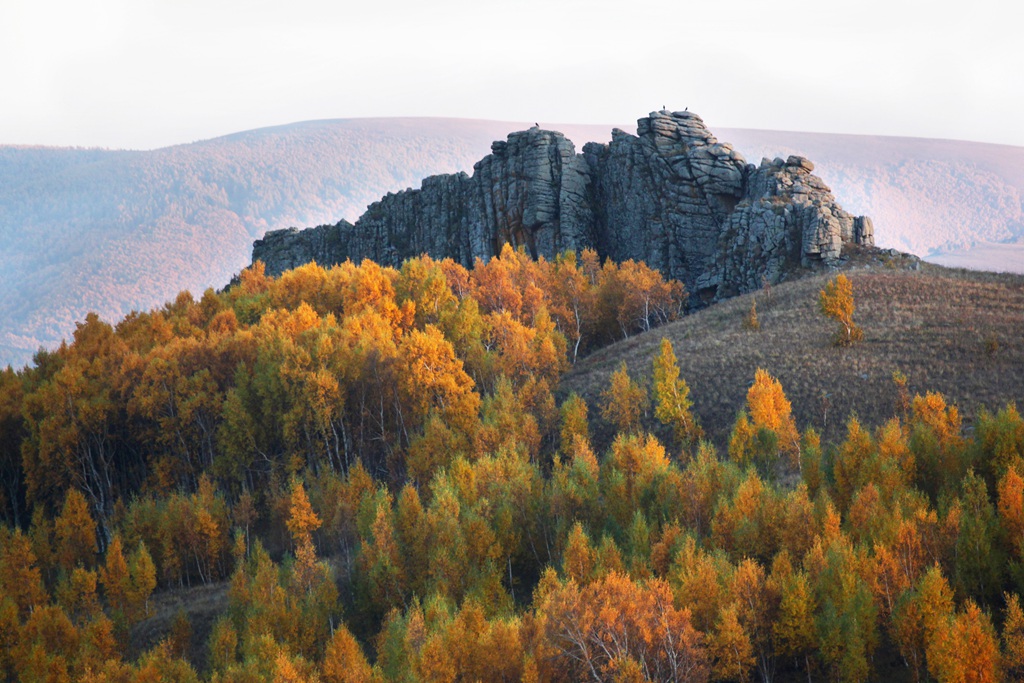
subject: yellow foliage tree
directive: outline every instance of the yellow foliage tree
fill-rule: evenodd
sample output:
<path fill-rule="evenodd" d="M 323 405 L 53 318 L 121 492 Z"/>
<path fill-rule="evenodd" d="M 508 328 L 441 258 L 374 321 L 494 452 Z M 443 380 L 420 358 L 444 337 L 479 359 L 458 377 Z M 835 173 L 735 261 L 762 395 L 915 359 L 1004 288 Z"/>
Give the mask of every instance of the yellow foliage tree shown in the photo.
<path fill-rule="evenodd" d="M 615 440 L 602 468 L 602 476 L 608 483 L 606 507 L 606 515 L 614 519 L 624 527 L 628 525 L 644 496 L 653 489 L 659 477 L 665 474 L 670 465 L 664 448 L 654 436 L 648 434 L 640 435 L 630 435 L 620 434 Z"/>
<path fill-rule="evenodd" d="M 209 657 L 210 668 L 214 671 L 223 673 L 236 661 L 238 645 L 238 634 L 229 617 L 222 617 L 214 625 L 208 641 Z"/>
<path fill-rule="evenodd" d="M 1024 556 L 1024 481 L 1014 468 L 1009 468 L 997 484 L 998 502 L 998 514 L 1013 553 L 1018 559 Z"/>
<path fill-rule="evenodd" d="M 1003 649 L 1003 667 L 1008 680 L 1024 680 L 1024 612 L 1021 608 L 1019 598 L 1016 594 L 1006 593 L 1004 597 L 1006 601 L 1005 619 L 1002 633 Z"/>
<path fill-rule="evenodd" d="M 717 626 L 711 637 L 709 649 L 713 663 L 712 674 L 714 680 L 725 681 L 744 681 L 756 663 L 752 644 L 749 637 L 739 622 L 737 603 L 732 603 L 721 611 Z"/>
<path fill-rule="evenodd" d="M 55 596 L 59 604 L 76 625 L 82 626 L 102 614 L 97 593 L 97 579 L 96 572 L 77 567 L 56 587 Z"/>
<path fill-rule="evenodd" d="M 567 251 L 557 257 L 550 270 L 548 278 L 548 295 L 551 300 L 551 313 L 572 348 L 572 360 L 575 364 L 584 337 L 592 330 L 594 319 L 594 310 L 596 306 L 596 295 L 592 284 L 583 269 L 579 267 L 576 252 Z"/>
<path fill-rule="evenodd" d="M 691 623 L 689 610 L 675 608 L 668 583 L 655 578 L 642 585 L 628 576 L 617 572 L 611 572 L 581 588 L 573 581 L 553 584 L 547 576 L 537 591 L 536 603 L 539 652 L 546 654 L 540 663 L 550 668 L 542 678 L 553 680 L 616 680 L 624 664 L 630 660 L 640 665 L 647 679 L 657 681 L 706 681 L 708 677 L 708 661 L 703 639 Z"/>
<path fill-rule="evenodd" d="M 781 383 L 760 367 L 756 372 L 754 381 L 747 393 L 747 411 L 739 415 L 730 440 L 729 453 L 731 458 L 741 464 L 758 460 L 769 466 L 780 455 L 784 455 L 791 466 L 799 469 L 801 465 L 800 450 L 800 436 L 793 417 L 791 404 L 784 394 Z"/>
<path fill-rule="evenodd" d="M 563 557 L 563 570 L 566 576 L 574 580 L 578 584 L 582 585 L 588 582 L 595 569 L 595 554 L 588 537 L 581 524 L 577 521 L 570 531 Z"/>
<path fill-rule="evenodd" d="M 962 612 L 958 614 L 953 626 L 952 640 L 956 641 L 954 670 L 947 680 L 961 680 L 967 683 L 993 683 L 1003 679 L 1000 675 L 1000 657 L 998 641 L 990 619 L 973 600 L 968 599 Z"/>
<path fill-rule="evenodd" d="M 43 585 L 41 571 L 36 565 L 36 556 L 32 549 L 30 539 L 19 529 L 10 534 L 5 528 L 0 530 L 0 602 L 9 597 L 16 607 L 16 612 L 23 618 L 35 608 L 43 605 L 47 598 Z"/>
<path fill-rule="evenodd" d="M 744 320 L 744 327 L 749 330 L 754 331 L 760 331 L 760 322 L 757 315 L 756 306 L 756 298 L 752 298 L 751 302 L 751 306 L 747 315 Z"/>
<path fill-rule="evenodd" d="M 88 567 L 93 565 L 97 551 L 96 534 L 96 525 L 89 511 L 88 505 L 83 494 L 76 489 L 68 489 L 60 516 L 56 519 L 54 527 L 57 545 L 57 557 L 62 568 L 68 572 L 80 565 Z"/>
<path fill-rule="evenodd" d="M 838 322 L 840 327 L 836 335 L 834 343 L 838 346 L 849 346 L 863 338 L 863 330 L 853 322 L 853 316 L 855 308 L 851 283 L 845 274 L 840 273 L 834 279 L 829 281 L 819 295 L 819 308 L 824 315 Z"/>
<path fill-rule="evenodd" d="M 327 647 L 322 668 L 323 680 L 327 683 L 369 683 L 372 678 L 371 669 L 360 646 L 346 626 L 342 624 L 335 631 L 334 635 Z"/>
<path fill-rule="evenodd" d="M 630 433 L 639 429 L 641 417 L 646 410 L 648 402 L 647 391 L 630 378 L 625 361 L 623 361 L 619 369 L 612 374 L 610 384 L 602 394 L 604 401 L 602 409 L 602 417 L 616 427 L 619 432 Z"/>
<path fill-rule="evenodd" d="M 805 668 L 809 668 L 809 658 L 815 647 L 814 599 L 806 573 L 792 569 L 787 553 L 783 552 L 776 556 L 768 582 L 779 596 L 778 613 L 771 627 L 777 654 L 782 657 L 788 657 L 798 661 L 802 660 Z"/>
<path fill-rule="evenodd" d="M 589 441 L 588 407 L 585 401 L 575 393 L 571 393 L 561 407 L 561 418 L 562 424 L 560 434 L 560 440 L 561 452 L 566 455 L 571 454 L 575 438 L 580 437 L 585 441 Z"/>
<path fill-rule="evenodd" d="M 847 425 L 847 435 L 834 462 L 835 494 L 839 509 L 847 512 L 855 494 L 867 481 L 867 462 L 876 449 L 869 431 L 863 429 L 859 421 L 855 416 L 851 416 Z"/>
<path fill-rule="evenodd" d="M 675 588 L 675 602 L 691 613 L 694 626 L 702 632 L 709 632 L 714 628 L 726 597 L 723 585 L 732 568 L 727 561 L 713 557 L 697 546 L 693 538 L 688 536 L 683 542 L 670 572 L 670 577 Z"/>
<path fill-rule="evenodd" d="M 655 415 L 659 421 L 672 427 L 676 440 L 689 445 L 701 435 L 701 431 L 691 411 L 692 403 L 689 397 L 690 390 L 685 380 L 680 377 L 680 370 L 671 343 L 667 338 L 662 338 L 659 355 L 654 358 L 653 369 L 655 404 Z"/>
<path fill-rule="evenodd" d="M 129 559 L 129 576 L 128 611 L 132 618 L 136 618 L 140 615 L 148 612 L 148 600 L 156 586 L 156 569 L 151 556 L 144 543 L 140 542 L 136 550 Z"/>
<path fill-rule="evenodd" d="M 311 533 L 321 526 L 321 521 L 313 510 L 303 485 L 299 480 L 293 480 L 289 509 L 289 517 L 287 523 L 287 527 L 297 545 L 300 545 L 311 540 Z"/>
<path fill-rule="evenodd" d="M 128 600 L 128 595 L 130 591 L 130 580 L 128 564 L 123 553 L 123 545 L 120 535 L 115 535 L 108 546 L 104 563 L 99 572 L 99 578 L 108 604 L 114 615 L 127 616 Z"/>
<path fill-rule="evenodd" d="M 58 605 L 47 605 L 35 609 L 29 616 L 22 627 L 18 643 L 9 654 L 19 674 L 18 681 L 49 681 L 62 682 L 72 680 L 68 670 L 70 663 L 78 649 L 80 634 L 72 622 Z"/>
<path fill-rule="evenodd" d="M 792 409 L 791 404 L 784 393 L 780 382 L 763 369 L 758 369 L 755 374 L 754 384 L 749 388 L 747 395 L 747 402 L 752 420 L 757 427 L 763 427 L 779 433 L 780 437 L 787 441 L 798 442 L 798 438 L 791 414 Z"/>
<path fill-rule="evenodd" d="M 934 565 L 922 576 L 918 584 L 915 600 L 916 611 L 919 616 L 920 629 L 929 673 L 938 678 L 942 679 L 950 666 L 952 658 L 950 634 L 954 619 L 954 610 L 953 593 L 938 566 Z"/>

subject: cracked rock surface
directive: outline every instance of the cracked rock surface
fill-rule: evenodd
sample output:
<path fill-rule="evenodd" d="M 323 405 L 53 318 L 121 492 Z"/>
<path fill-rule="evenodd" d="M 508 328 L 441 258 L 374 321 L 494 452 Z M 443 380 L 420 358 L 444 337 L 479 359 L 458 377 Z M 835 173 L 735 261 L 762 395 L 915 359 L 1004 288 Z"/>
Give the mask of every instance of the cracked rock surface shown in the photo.
<path fill-rule="evenodd" d="M 366 258 L 397 267 L 404 259 L 424 253 L 436 258 L 450 257 L 467 266 L 496 254 L 506 242 L 548 259 L 565 250 L 595 249 L 603 258 L 641 260 L 685 284 L 695 306 L 778 282 L 794 269 L 837 266 L 844 243 L 873 246 L 873 227 L 869 218 L 852 216 L 841 208 L 808 159 L 796 156 L 750 164 L 729 144 L 718 142 L 695 113 L 659 111 L 639 120 L 636 136 L 616 129 L 609 144 L 587 143 L 578 155 L 571 141 L 558 132 L 535 128 L 510 134 L 507 140 L 493 143 L 491 153 L 476 164 L 472 176 L 463 173 L 427 177 L 420 188 L 389 194 L 370 206 L 358 220 L 302 230 L 290 229 L 269 232 L 254 244 L 253 260 L 262 260 L 272 275 L 313 260 L 325 266 Z"/>

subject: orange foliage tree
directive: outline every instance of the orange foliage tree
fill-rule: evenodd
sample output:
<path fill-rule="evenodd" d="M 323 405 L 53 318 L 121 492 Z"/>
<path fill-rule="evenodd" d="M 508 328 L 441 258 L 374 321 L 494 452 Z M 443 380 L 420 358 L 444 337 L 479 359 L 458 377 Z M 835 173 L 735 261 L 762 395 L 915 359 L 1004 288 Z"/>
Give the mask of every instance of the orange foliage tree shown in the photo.
<path fill-rule="evenodd" d="M 341 625 L 335 632 L 326 650 L 322 667 L 323 679 L 328 683 L 369 683 L 372 679 L 371 669 L 361 648 L 346 626 Z"/>
<path fill-rule="evenodd" d="M 691 625 L 689 611 L 675 609 L 669 585 L 657 578 L 641 585 L 621 574 L 614 572 L 581 588 L 573 580 L 563 583 L 551 576 L 544 576 L 536 597 L 539 641 L 535 647 L 552 654 L 549 660 L 537 663 L 548 669 L 546 673 L 555 680 L 610 680 L 626 667 L 638 669 L 646 680 L 706 681 L 709 669 L 708 656 L 700 635 Z"/>
<path fill-rule="evenodd" d="M 760 367 L 755 374 L 754 382 L 747 392 L 747 411 L 740 414 L 734 427 L 729 446 L 730 458 L 742 465 L 755 462 L 768 467 L 774 465 L 779 455 L 784 456 L 788 464 L 799 469 L 801 465 L 800 454 L 800 437 L 793 417 L 791 404 L 784 394 L 781 383 Z"/>
<path fill-rule="evenodd" d="M 825 316 L 834 320 L 840 324 L 840 328 L 835 337 L 835 345 L 840 346 L 849 346 L 863 338 L 863 330 L 853 322 L 853 314 L 855 310 L 852 285 L 845 274 L 840 273 L 833 279 L 829 281 L 819 295 L 819 308 Z"/>

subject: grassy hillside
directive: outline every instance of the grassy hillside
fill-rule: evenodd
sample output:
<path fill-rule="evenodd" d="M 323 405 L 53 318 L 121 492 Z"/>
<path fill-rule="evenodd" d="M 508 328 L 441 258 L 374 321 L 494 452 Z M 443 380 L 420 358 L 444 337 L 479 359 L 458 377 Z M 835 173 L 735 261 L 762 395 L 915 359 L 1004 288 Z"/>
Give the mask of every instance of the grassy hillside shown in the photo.
<path fill-rule="evenodd" d="M 897 370 L 906 374 L 911 394 L 935 390 L 960 407 L 967 425 L 980 407 L 997 410 L 1010 401 L 1024 403 L 1024 277 L 947 269 L 926 264 L 921 271 L 895 271 L 881 266 L 850 271 L 857 309 L 854 318 L 864 328 L 864 342 L 848 349 L 831 346 L 834 324 L 817 312 L 817 297 L 827 278 L 823 276 L 807 278 L 729 300 L 664 327 L 610 346 L 579 362 L 562 382 L 563 392 L 575 391 L 594 404 L 623 359 L 633 376 L 650 379 L 652 361 L 664 336 L 673 343 L 683 376 L 690 385 L 694 409 L 710 438 L 724 445 L 758 367 L 778 377 L 792 403 L 798 426 L 822 430 L 827 441 L 841 437 L 848 416 L 854 411 L 867 424 L 878 425 L 894 414 L 897 392 L 891 376 Z M 747 330 L 743 323 L 756 297 L 760 331 Z"/>

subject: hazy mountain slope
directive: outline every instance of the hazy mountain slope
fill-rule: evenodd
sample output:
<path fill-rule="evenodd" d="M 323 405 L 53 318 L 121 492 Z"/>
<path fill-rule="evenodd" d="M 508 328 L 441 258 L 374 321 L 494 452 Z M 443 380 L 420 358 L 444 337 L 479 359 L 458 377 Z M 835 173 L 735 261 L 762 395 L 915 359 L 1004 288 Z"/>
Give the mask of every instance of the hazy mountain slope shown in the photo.
<path fill-rule="evenodd" d="M 252 241 L 268 229 L 316 224 L 359 215 L 364 207 L 385 192 L 415 185 L 427 174 L 465 169 L 488 151 L 490 142 L 518 126 L 491 122 L 389 120 L 313 122 L 247 132 L 208 141 L 145 152 L 0 147 L 0 247 L 4 256 L 0 272 L 0 363 L 23 363 L 40 344 L 52 345 L 68 335 L 89 309 L 113 320 L 133 308 L 155 306 L 185 287 L 197 294 L 209 286 L 220 287 L 249 261 Z"/>
<path fill-rule="evenodd" d="M 1024 148 L 969 142 L 927 139 L 724 129 L 718 135 L 732 141 L 752 162 L 764 157 L 800 153 L 816 162 L 816 172 L 829 184 L 847 211 L 874 217 L 877 244 L 914 253 L 945 265 L 1024 272 Z M 992 250 L 991 243 L 1012 243 Z"/>
<path fill-rule="evenodd" d="M 197 295 L 208 286 L 220 287 L 248 261 L 253 240 L 269 229 L 357 219 L 366 205 L 387 192 L 417 186 L 426 175 L 466 170 L 489 151 L 490 142 L 531 124 L 447 119 L 364 119 L 308 122 L 245 132 L 211 140 L 150 151 L 123 151 L 0 147 L 0 363 L 24 363 L 38 346 L 58 343 L 90 309 L 114 320 L 133 308 L 157 306 L 185 287 Z M 716 129 L 712 121 L 711 130 L 756 163 L 762 154 L 798 152 L 816 161 L 820 175 L 831 184 L 840 203 L 851 212 L 874 217 L 878 244 L 926 253 L 1022 239 L 1021 198 L 1024 193 L 1024 148 L 938 141 Z M 562 130 L 577 143 L 608 140 L 611 126 L 544 125 Z M 986 253 L 1003 259 L 1002 267 L 1024 270 L 1024 260 L 1001 246 Z M 984 249 L 959 256 L 974 264 Z"/>

